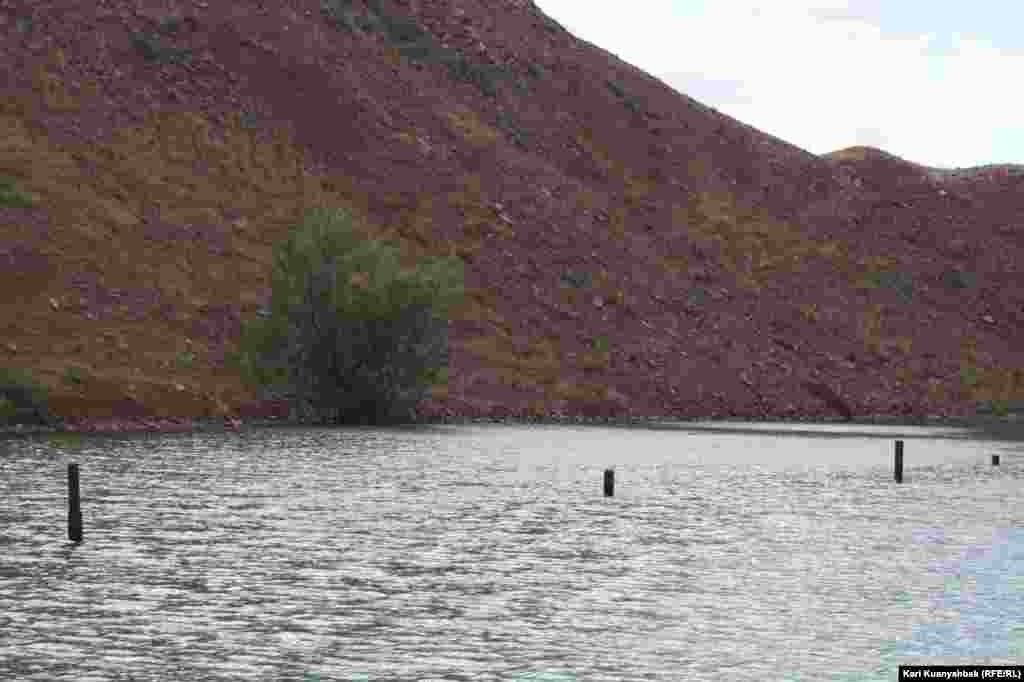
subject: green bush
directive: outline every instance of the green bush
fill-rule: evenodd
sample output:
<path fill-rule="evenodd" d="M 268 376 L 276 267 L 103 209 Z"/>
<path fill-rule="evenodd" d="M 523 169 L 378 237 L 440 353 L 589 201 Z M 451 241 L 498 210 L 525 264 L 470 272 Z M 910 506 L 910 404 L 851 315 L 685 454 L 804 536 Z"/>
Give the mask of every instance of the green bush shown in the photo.
<path fill-rule="evenodd" d="M 591 286 L 592 282 L 592 277 L 590 273 L 585 271 L 575 271 L 571 269 L 566 269 L 560 277 L 560 282 L 575 288 L 585 288 Z"/>
<path fill-rule="evenodd" d="M 193 367 L 196 356 L 195 353 L 187 351 L 181 351 L 176 354 L 175 363 L 179 369 L 188 369 Z"/>
<path fill-rule="evenodd" d="M 0 422 L 7 424 L 50 424 L 51 422 L 47 406 L 47 398 L 45 390 L 35 383 L 28 371 L 14 368 L 0 368 L 0 399 L 5 404 L 0 413 Z"/>
<path fill-rule="evenodd" d="M 253 129 L 258 127 L 258 121 L 256 112 L 247 110 L 243 110 L 239 116 L 240 125 L 244 128 L 249 129 Z"/>
<path fill-rule="evenodd" d="M 423 39 L 429 37 L 419 25 L 414 17 L 410 16 L 400 16 L 382 15 L 380 18 L 383 24 L 388 37 L 395 43 L 414 43 Z"/>
<path fill-rule="evenodd" d="M 348 214 L 343 210 L 314 209 L 288 239 L 275 249 L 269 315 L 244 323 L 238 363 L 244 378 L 270 397 L 294 400 L 297 412 L 314 420 L 338 423 L 386 423 L 405 419 L 448 361 L 446 312 L 462 293 L 464 276 L 459 258 L 429 259 L 411 271 L 401 271 L 397 248 L 376 240 L 363 240 L 352 232 Z"/>
<path fill-rule="evenodd" d="M 1011 410 L 1011 402 L 1001 399 L 994 399 L 992 400 L 981 400 L 974 403 L 975 411 L 977 415 L 993 415 L 999 417 L 1005 417 Z"/>
<path fill-rule="evenodd" d="M 429 41 L 420 41 L 416 42 L 404 44 L 398 48 L 398 52 L 405 58 L 413 61 L 428 62 L 426 63 L 437 62 L 446 63 L 455 61 L 457 57 L 453 50 L 444 49 L 440 50 Z"/>
<path fill-rule="evenodd" d="M 383 11 L 378 2 L 366 2 L 368 11 L 359 11 L 352 8 L 352 0 L 321 0 L 321 13 L 336 30 L 352 33 L 359 31 L 371 33 L 386 27 L 386 22 L 382 22 Z"/>
<path fill-rule="evenodd" d="M 163 34 L 172 35 L 177 33 L 182 24 L 180 17 L 169 16 L 161 18 L 158 22 L 158 31 Z"/>
<path fill-rule="evenodd" d="M 225 351 L 223 357 L 223 366 L 236 370 L 241 370 L 244 366 L 244 354 L 238 351 Z"/>
<path fill-rule="evenodd" d="M 457 59 L 447 60 L 449 75 L 453 80 L 467 82 L 475 85 L 486 97 L 495 97 L 497 93 L 496 82 L 511 75 L 503 65 L 475 65 L 460 54 Z"/>
<path fill-rule="evenodd" d="M 131 43 L 147 62 L 179 64 L 187 64 L 191 62 L 192 50 L 188 48 L 177 48 L 161 46 L 155 33 L 149 32 L 133 32 L 129 35 Z"/>
<path fill-rule="evenodd" d="M 894 290 L 904 302 L 908 302 L 912 299 L 914 288 L 912 275 L 902 270 L 891 270 L 878 273 L 878 278 L 877 280 L 880 285 Z"/>
<path fill-rule="evenodd" d="M 80 370 L 76 367 L 67 367 L 64 372 L 63 379 L 65 383 L 73 385 L 79 385 L 83 383 L 83 379 Z"/>
<path fill-rule="evenodd" d="M 524 131 L 515 124 L 510 114 L 503 110 L 499 110 L 496 115 L 496 123 L 498 127 L 506 132 L 513 143 L 523 148 L 526 143 L 526 135 Z"/>
<path fill-rule="evenodd" d="M 1008 403 L 1003 400 L 996 400 L 991 402 L 991 406 L 992 412 L 996 415 L 1001 417 L 1007 415 L 1009 411 Z"/>
<path fill-rule="evenodd" d="M 495 117 L 495 121 L 500 129 L 505 131 L 513 143 L 521 147 L 525 147 L 526 143 L 526 134 L 520 127 L 516 125 L 509 113 L 501 110 Z"/>
<path fill-rule="evenodd" d="M 0 207 L 25 208 L 33 207 L 34 203 L 31 198 L 18 191 L 14 186 L 15 180 L 12 178 L 0 176 Z"/>
<path fill-rule="evenodd" d="M 861 278 L 859 285 L 866 288 L 875 289 L 882 287 L 893 289 L 904 302 L 908 302 L 912 299 L 914 290 L 913 279 L 910 274 L 899 270 L 889 270 L 885 271 L 873 271 L 866 274 Z"/>
<path fill-rule="evenodd" d="M 946 287 L 952 289 L 961 289 L 974 287 L 976 283 L 976 279 L 975 275 L 971 273 L 953 269 L 944 270 L 940 277 L 940 282 Z"/>
<path fill-rule="evenodd" d="M 321 0 L 321 12 L 329 24 L 341 31 L 352 32 L 359 30 L 370 32 L 380 30 L 388 42 L 395 47 L 403 58 L 419 63 L 440 65 L 446 68 L 451 79 L 474 84 L 485 96 L 494 97 L 497 93 L 497 81 L 511 79 L 511 72 L 503 65 L 480 65 L 472 63 L 459 50 L 438 45 L 431 34 L 422 28 L 413 15 L 385 13 L 379 2 L 368 2 L 365 10 L 354 9 L 352 0 Z M 525 90 L 525 84 L 520 83 L 516 86 L 521 92 Z"/>
<path fill-rule="evenodd" d="M 703 287 L 691 287 L 687 292 L 686 300 L 689 305 L 699 305 L 703 304 L 707 296 L 707 290 Z"/>
<path fill-rule="evenodd" d="M 356 17 L 356 12 L 350 9 L 351 5 L 351 0 L 323 0 L 321 3 L 321 13 L 326 19 L 336 30 L 348 32 L 355 32 L 357 29 Z"/>

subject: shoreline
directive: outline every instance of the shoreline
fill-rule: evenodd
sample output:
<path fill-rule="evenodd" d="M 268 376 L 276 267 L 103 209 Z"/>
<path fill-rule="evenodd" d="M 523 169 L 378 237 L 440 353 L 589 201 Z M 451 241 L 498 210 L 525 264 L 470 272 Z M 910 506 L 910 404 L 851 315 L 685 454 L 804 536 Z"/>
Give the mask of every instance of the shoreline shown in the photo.
<path fill-rule="evenodd" d="M 485 425 L 489 424 L 635 427 L 701 422 L 726 427 L 731 424 L 770 423 L 783 425 L 800 424 L 829 424 L 839 426 L 930 426 L 981 429 L 1019 426 L 1024 432 L 1024 413 L 1016 412 L 1001 416 L 983 413 L 970 416 L 948 415 L 865 415 L 848 420 L 830 415 L 791 415 L 775 418 L 768 416 L 746 417 L 727 416 L 687 417 L 665 416 L 593 416 L 552 414 L 539 416 L 489 416 L 439 415 L 419 416 L 407 422 L 384 426 L 380 428 L 404 428 L 441 425 Z M 265 417 L 244 419 L 225 417 L 198 417 L 194 418 L 105 418 L 65 420 L 55 425 L 22 425 L 0 426 L 0 438 L 36 435 L 119 435 L 234 432 L 266 428 L 344 428 L 357 425 L 326 425 L 283 417 Z"/>

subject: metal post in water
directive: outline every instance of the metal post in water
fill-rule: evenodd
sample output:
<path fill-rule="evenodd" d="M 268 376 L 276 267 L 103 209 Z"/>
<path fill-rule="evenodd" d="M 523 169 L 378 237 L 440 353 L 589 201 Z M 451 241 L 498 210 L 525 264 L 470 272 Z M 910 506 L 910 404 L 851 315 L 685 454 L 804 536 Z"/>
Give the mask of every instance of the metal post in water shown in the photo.
<path fill-rule="evenodd" d="M 903 477 L 903 446 L 904 444 L 902 440 L 895 440 L 895 447 L 894 478 L 897 483 L 902 483 Z"/>
<path fill-rule="evenodd" d="M 994 454 L 992 455 L 991 456 L 991 461 L 993 466 L 998 466 L 1000 463 L 1000 455 Z"/>
<path fill-rule="evenodd" d="M 83 538 L 83 532 L 80 502 L 79 467 L 77 463 L 68 463 L 68 536 L 71 541 L 79 544 Z"/>
<path fill-rule="evenodd" d="M 609 497 L 614 495 L 614 469 L 606 469 L 604 472 L 604 496 Z"/>

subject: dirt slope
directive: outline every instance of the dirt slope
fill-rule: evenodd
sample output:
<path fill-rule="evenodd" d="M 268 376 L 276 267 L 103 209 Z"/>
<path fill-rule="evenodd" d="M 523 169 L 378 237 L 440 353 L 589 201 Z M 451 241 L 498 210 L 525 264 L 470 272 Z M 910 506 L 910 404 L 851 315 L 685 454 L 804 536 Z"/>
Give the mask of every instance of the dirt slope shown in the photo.
<path fill-rule="evenodd" d="M 1019 167 L 989 167 L 956 173 L 926 168 L 873 149 L 856 148 L 818 157 L 722 115 L 569 33 L 527 0 L 206 2 L 100 0 L 90 3 L 0 0 L 0 174 L 14 181 L 0 196 L 0 362 L 30 369 L 52 392 L 53 410 L 63 417 L 257 415 L 276 408 L 256 403 L 224 364 L 225 353 L 236 347 L 239 323 L 267 300 L 271 247 L 313 205 L 345 206 L 355 212 L 365 233 L 401 241 L 409 258 L 455 252 L 465 260 L 470 294 L 452 322 L 452 362 L 447 383 L 436 387 L 420 414 L 499 415 L 564 414 L 698 417 L 931 414 L 965 415 L 1022 398 L 1024 291 L 1018 266 L 1024 247 L 1024 175 Z"/>

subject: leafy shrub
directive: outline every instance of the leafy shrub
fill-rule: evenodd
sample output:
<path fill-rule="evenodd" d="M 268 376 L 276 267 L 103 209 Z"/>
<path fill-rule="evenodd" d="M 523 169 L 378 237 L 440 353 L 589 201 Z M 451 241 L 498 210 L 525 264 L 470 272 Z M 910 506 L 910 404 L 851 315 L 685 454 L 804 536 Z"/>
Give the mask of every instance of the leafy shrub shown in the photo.
<path fill-rule="evenodd" d="M 47 398 L 44 389 L 35 383 L 28 371 L 14 368 L 0 368 L 0 400 L 4 401 L 5 406 L 0 415 L 0 423 L 13 424 L 47 424 L 51 422 L 47 407 Z"/>
<path fill-rule="evenodd" d="M 686 299 L 688 304 L 693 305 L 699 305 L 703 303 L 707 296 L 707 290 L 702 287 L 692 287 L 688 290 Z"/>
<path fill-rule="evenodd" d="M 1011 402 L 1001 399 L 992 399 L 990 400 L 979 400 L 974 403 L 975 413 L 981 415 L 993 415 L 999 417 L 1005 417 L 1011 410 Z"/>
<path fill-rule="evenodd" d="M 992 413 L 1000 417 L 1008 415 L 1009 410 L 1008 403 L 1004 400 L 994 400 L 989 403 Z"/>
<path fill-rule="evenodd" d="M 404 57 L 410 60 L 430 63 L 435 62 L 444 62 L 457 59 L 456 53 L 452 50 L 445 48 L 440 50 L 430 42 L 415 42 L 400 46 L 397 51 Z"/>
<path fill-rule="evenodd" d="M 521 147 L 525 146 L 526 140 L 526 135 L 524 131 L 513 123 L 510 113 L 503 110 L 499 110 L 496 115 L 496 122 L 499 128 L 507 132 L 510 139 L 517 145 Z"/>
<path fill-rule="evenodd" d="M 158 29 L 161 33 L 168 34 L 175 34 L 181 26 L 181 22 L 180 18 L 171 16 L 162 18 L 158 22 Z"/>
<path fill-rule="evenodd" d="M 258 127 L 257 118 L 256 113 L 248 110 L 243 110 L 239 116 L 239 123 L 243 128 L 252 129 Z"/>
<path fill-rule="evenodd" d="M 14 188 L 15 180 L 12 178 L 0 176 L 0 206 L 4 207 L 21 208 L 33 207 L 34 203 L 31 198 L 23 194 Z"/>
<path fill-rule="evenodd" d="M 64 372 L 63 381 L 68 384 L 75 385 L 80 385 L 83 381 L 80 370 L 76 367 L 67 367 Z"/>
<path fill-rule="evenodd" d="M 458 52 L 456 58 L 449 58 L 444 61 L 448 68 L 449 75 L 453 80 L 473 83 L 486 97 L 494 97 L 497 93 L 497 81 L 511 78 L 511 72 L 503 65 L 478 65 L 469 61 Z"/>
<path fill-rule="evenodd" d="M 512 77 L 504 65 L 478 65 L 470 62 L 458 49 L 438 46 L 432 36 L 422 28 L 413 16 L 389 14 L 384 12 L 379 2 L 367 2 L 367 11 L 361 12 L 354 9 L 351 0 L 322 0 L 321 12 L 329 23 L 337 29 L 349 32 L 358 30 L 373 31 L 380 29 L 403 58 L 427 64 L 437 64 L 446 67 L 449 77 L 454 80 L 472 83 L 486 96 L 493 97 L 497 94 L 497 81 Z"/>
<path fill-rule="evenodd" d="M 187 369 L 193 367 L 195 359 L 195 353 L 187 351 L 181 351 L 176 354 L 175 363 L 179 369 Z"/>
<path fill-rule="evenodd" d="M 160 63 L 188 64 L 191 60 L 191 49 L 185 48 L 162 47 L 154 33 L 138 32 L 132 31 L 130 38 L 132 44 L 142 55 L 146 61 Z"/>
<path fill-rule="evenodd" d="M 975 285 L 976 277 L 971 273 L 953 269 L 945 270 L 940 276 L 940 282 L 948 288 L 957 289 L 971 288 Z"/>
<path fill-rule="evenodd" d="M 414 17 L 410 16 L 397 16 L 384 14 L 380 18 L 388 36 L 393 42 L 400 43 L 413 43 L 429 36 L 425 32 L 419 25 Z"/>
<path fill-rule="evenodd" d="M 912 277 L 909 273 L 899 270 L 888 270 L 886 271 L 871 272 L 864 276 L 860 283 L 861 286 L 873 289 L 883 287 L 893 289 L 904 302 L 909 302 L 912 298 L 914 289 Z"/>
<path fill-rule="evenodd" d="M 349 32 L 353 32 L 357 30 L 357 13 L 351 9 L 351 0 L 323 0 L 321 3 L 321 13 L 332 26 L 337 30 Z"/>
<path fill-rule="evenodd" d="M 462 263 L 456 258 L 430 259 L 411 271 L 401 271 L 397 248 L 375 240 L 363 240 L 352 232 L 347 212 L 316 208 L 275 252 L 269 316 L 244 323 L 239 365 L 244 377 L 271 397 L 293 399 L 297 413 L 320 421 L 384 423 L 404 419 L 433 383 L 440 379 L 442 366 L 448 364 L 447 323 L 442 316 L 463 290 Z"/>
<path fill-rule="evenodd" d="M 896 292 L 904 302 L 909 302 L 913 294 L 913 280 L 911 274 L 904 271 L 898 270 L 880 272 L 878 276 L 880 285 L 895 290 Z"/>
<path fill-rule="evenodd" d="M 562 273 L 560 278 L 561 282 L 575 288 L 583 288 L 591 286 L 592 282 L 592 277 L 590 273 L 585 271 L 576 271 L 568 269 Z"/>
<path fill-rule="evenodd" d="M 225 367 L 237 370 L 241 370 L 244 365 L 244 355 L 242 352 L 235 350 L 229 350 L 224 352 L 223 357 L 223 363 Z"/>

